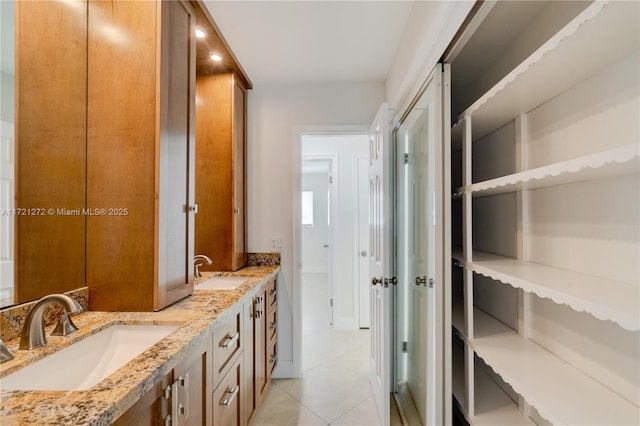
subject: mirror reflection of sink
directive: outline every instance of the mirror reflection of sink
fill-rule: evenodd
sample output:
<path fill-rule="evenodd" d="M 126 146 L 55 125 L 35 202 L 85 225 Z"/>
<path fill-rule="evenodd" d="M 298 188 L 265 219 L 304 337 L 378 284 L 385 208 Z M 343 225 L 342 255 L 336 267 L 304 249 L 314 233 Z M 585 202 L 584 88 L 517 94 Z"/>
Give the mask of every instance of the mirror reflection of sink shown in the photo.
<path fill-rule="evenodd" d="M 86 390 L 95 385 L 179 327 L 179 325 L 113 325 L 74 344 L 0 379 L 0 389 L 5 390 Z"/>
<path fill-rule="evenodd" d="M 233 277 L 212 277 L 196 285 L 195 288 L 197 290 L 232 290 L 237 288 L 248 280 L 250 278 L 244 277 L 231 276 Z"/>

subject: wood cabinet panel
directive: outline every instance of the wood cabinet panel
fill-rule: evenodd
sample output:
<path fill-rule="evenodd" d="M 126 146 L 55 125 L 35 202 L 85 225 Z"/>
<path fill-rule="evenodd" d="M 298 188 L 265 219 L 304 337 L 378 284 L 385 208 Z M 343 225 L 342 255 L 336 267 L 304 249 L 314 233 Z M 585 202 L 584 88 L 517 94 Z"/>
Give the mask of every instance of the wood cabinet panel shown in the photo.
<path fill-rule="evenodd" d="M 242 307 L 234 309 L 232 317 L 216 328 L 213 333 L 213 353 L 214 361 L 213 380 L 215 388 L 224 375 L 228 372 L 236 357 L 242 352 L 244 339 L 243 333 L 242 314 Z"/>
<path fill-rule="evenodd" d="M 148 391 L 126 412 L 113 423 L 114 426 L 128 426 L 132 425 L 143 426 L 155 426 L 165 424 L 165 420 L 170 413 L 171 405 L 171 392 L 166 390 L 171 388 L 173 373 L 169 373 L 159 381 Z"/>
<path fill-rule="evenodd" d="M 239 426 L 243 425 L 243 398 L 245 397 L 243 387 L 242 357 L 238 357 L 213 394 L 213 425 L 235 426 Z"/>
<path fill-rule="evenodd" d="M 174 397 L 178 399 L 174 405 L 173 417 L 180 426 L 211 424 L 212 417 L 211 394 L 213 390 L 213 384 L 211 379 L 212 365 L 211 336 L 203 341 L 193 353 L 181 362 L 174 370 Z"/>
<path fill-rule="evenodd" d="M 252 298 L 244 303 L 243 310 L 244 319 L 243 326 L 243 344 L 244 350 L 243 355 L 244 365 L 243 394 L 244 416 L 247 425 L 252 420 L 256 409 L 255 390 L 255 355 L 254 348 L 255 332 L 254 315 L 255 309 L 254 302 L 254 298 Z"/>
<path fill-rule="evenodd" d="M 64 292 L 84 285 L 85 218 L 81 213 L 85 205 L 86 155 L 87 5 L 78 1 L 72 8 L 61 1 L 15 2 L 15 157 L 15 208 L 42 209 L 43 215 L 15 215 L 15 302 L 20 303 L 39 298 L 50 293 Z M 55 209 L 55 214 L 48 213 L 48 209 Z M 55 60 L 50 59 L 55 51 Z M 69 216 L 62 213 L 70 210 Z M 44 28 L 48 31 L 35 30 Z"/>
<path fill-rule="evenodd" d="M 89 1 L 89 7 L 88 108 L 87 151 L 87 207 L 91 209 L 127 208 L 126 214 L 87 216 L 87 267 L 86 276 L 92 310 L 118 310 L 149 311 L 159 309 L 191 293 L 193 285 L 191 266 L 193 255 L 189 241 L 192 236 L 192 214 L 187 208 L 192 203 L 193 172 L 188 168 L 193 156 L 194 65 L 193 14 L 190 6 L 184 2 L 119 2 Z M 115 29 L 127 36 L 127 43 L 116 43 L 108 36 Z"/>
<path fill-rule="evenodd" d="M 196 106 L 196 198 L 199 208 L 199 213 L 196 217 L 195 253 L 208 255 L 213 261 L 212 265 L 203 265 L 202 270 L 216 271 L 236 270 L 246 265 L 246 197 L 245 193 L 246 99 L 246 89 L 234 74 L 219 74 L 217 75 L 198 75 L 196 83 L 198 102 Z"/>

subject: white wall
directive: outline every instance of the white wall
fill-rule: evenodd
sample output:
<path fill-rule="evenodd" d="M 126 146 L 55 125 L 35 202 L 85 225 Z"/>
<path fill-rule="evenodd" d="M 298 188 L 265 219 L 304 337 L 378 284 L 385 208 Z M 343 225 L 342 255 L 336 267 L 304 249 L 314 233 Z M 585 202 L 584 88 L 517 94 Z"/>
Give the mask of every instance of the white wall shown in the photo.
<path fill-rule="evenodd" d="M 302 191 L 313 191 L 313 198 L 314 222 L 313 226 L 303 226 L 301 234 L 301 252 L 302 272 L 328 273 L 328 250 L 323 246 L 329 243 L 328 210 L 328 172 L 322 173 L 303 173 L 302 178 Z"/>
<path fill-rule="evenodd" d="M 358 260 L 358 250 L 357 229 L 354 223 L 354 210 L 357 199 L 357 175 L 354 170 L 355 158 L 368 155 L 368 135 L 303 135 L 303 142 L 302 151 L 304 155 L 335 155 L 337 163 L 337 172 L 334 178 L 333 195 L 335 214 L 336 219 L 331 225 L 334 238 L 332 245 L 335 261 L 335 269 L 333 273 L 334 285 L 332 295 L 334 302 L 333 323 L 335 328 L 339 329 L 356 330 L 359 326 L 357 306 L 359 292 L 358 281 L 354 273 Z"/>
<path fill-rule="evenodd" d="M 416 95 L 418 89 L 438 62 L 474 4 L 474 1 L 416 1 L 413 6 L 399 46 L 385 83 L 385 99 L 393 109 L 401 108 Z"/>
<path fill-rule="evenodd" d="M 384 97 L 384 87 L 382 83 L 350 83 L 336 84 L 327 83 L 323 84 L 269 84 L 261 85 L 248 92 L 248 118 L 247 182 L 248 190 L 248 244 L 250 252 L 264 252 L 273 251 L 271 237 L 283 237 L 282 270 L 278 277 L 281 291 L 279 301 L 279 366 L 278 375 L 287 375 L 293 372 L 293 347 L 292 298 L 294 285 L 299 287 L 299 283 L 293 283 L 293 198 L 294 176 L 299 174 L 300 147 L 296 131 L 301 128 L 359 125 L 369 125 Z"/>
<path fill-rule="evenodd" d="M 5 121 L 13 123 L 15 118 L 14 109 L 14 98 L 15 94 L 14 87 L 14 76 L 1 72 L 0 73 L 0 96 L 1 100 L 0 109 L 0 118 Z"/>

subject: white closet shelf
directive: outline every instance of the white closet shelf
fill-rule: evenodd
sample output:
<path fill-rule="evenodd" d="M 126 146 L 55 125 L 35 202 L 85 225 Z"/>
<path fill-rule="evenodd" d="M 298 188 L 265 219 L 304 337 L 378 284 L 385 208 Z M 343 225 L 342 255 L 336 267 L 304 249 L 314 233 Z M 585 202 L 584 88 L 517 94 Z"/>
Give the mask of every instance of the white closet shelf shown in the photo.
<path fill-rule="evenodd" d="M 620 396 L 538 345 L 519 336 L 516 332 L 477 308 L 474 312 L 475 337 L 470 343 L 475 352 L 506 382 L 530 404 L 536 408 L 541 415 L 553 424 L 580 425 L 633 425 L 640 424 L 640 408 Z"/>
<path fill-rule="evenodd" d="M 637 2 L 601 1 L 596 0 L 500 81 L 461 114 L 459 120 L 466 116 L 472 116 L 473 139 L 476 140 L 501 127 L 521 113 L 526 113 L 608 66 L 632 51 L 638 49 L 640 37 L 637 21 L 638 7 Z"/>
<path fill-rule="evenodd" d="M 497 425 L 524 426 L 534 426 L 535 424 L 532 420 L 520 412 L 517 405 L 477 364 L 474 368 L 475 404 L 475 416 L 469 416 L 466 404 L 466 396 L 464 378 L 464 374 L 454 374 L 453 381 L 453 393 L 461 407 L 466 420 L 472 425 L 482 425 L 493 426 Z M 463 372 L 464 356 L 459 349 L 454 346 L 453 367 L 455 371 Z"/>
<path fill-rule="evenodd" d="M 523 262 L 515 259 L 482 252 L 474 251 L 472 262 L 466 262 L 466 267 L 474 272 L 535 294 L 542 298 L 548 298 L 559 304 L 564 304 L 579 312 L 585 311 L 599 319 L 614 321 L 622 327 L 630 331 L 640 330 L 640 286 L 611 280 L 558 268 L 530 262 Z"/>
<path fill-rule="evenodd" d="M 640 169 L 640 142 L 557 163 L 469 185 L 462 188 L 458 188 L 453 195 L 453 199 L 461 197 L 462 193 L 472 193 L 474 197 L 486 196 L 522 190 L 539 188 L 610 177 L 637 173 Z"/>

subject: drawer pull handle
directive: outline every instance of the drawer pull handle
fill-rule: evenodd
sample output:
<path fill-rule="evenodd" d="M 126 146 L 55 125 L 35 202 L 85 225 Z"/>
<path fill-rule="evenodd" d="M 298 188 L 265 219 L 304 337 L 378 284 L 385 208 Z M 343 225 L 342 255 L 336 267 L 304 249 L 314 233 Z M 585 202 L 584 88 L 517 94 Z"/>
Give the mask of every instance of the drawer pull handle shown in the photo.
<path fill-rule="evenodd" d="M 277 327 L 277 321 L 276 323 L 275 321 L 270 324 L 270 329 L 273 330 Z"/>
<path fill-rule="evenodd" d="M 277 360 L 277 355 L 276 357 L 275 355 L 271 357 L 270 362 L 271 364 L 275 364 Z"/>
<path fill-rule="evenodd" d="M 221 342 L 219 346 L 222 348 L 227 349 L 234 345 L 237 340 L 238 340 L 240 336 L 239 332 L 236 332 L 233 336 L 227 335 L 223 342 Z"/>
<path fill-rule="evenodd" d="M 239 391 L 239 387 L 237 384 L 234 388 L 230 389 L 228 389 L 226 393 L 231 395 L 226 399 L 220 402 L 220 405 L 226 407 L 230 405 L 233 401 L 237 395 Z"/>
<path fill-rule="evenodd" d="M 272 289 L 270 292 L 270 296 L 275 296 L 277 293 L 277 289 Z"/>

